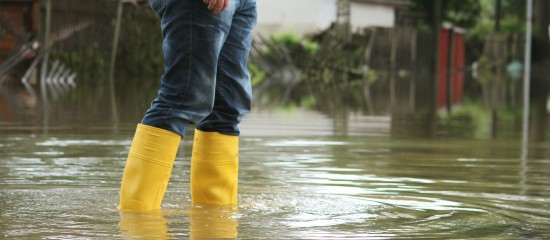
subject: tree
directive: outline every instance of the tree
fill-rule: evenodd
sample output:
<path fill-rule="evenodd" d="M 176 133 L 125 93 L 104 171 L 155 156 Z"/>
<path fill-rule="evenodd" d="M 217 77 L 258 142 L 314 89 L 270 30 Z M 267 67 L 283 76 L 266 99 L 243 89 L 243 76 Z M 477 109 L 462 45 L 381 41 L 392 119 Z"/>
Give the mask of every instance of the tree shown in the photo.
<path fill-rule="evenodd" d="M 480 0 L 463 0 L 459 1 L 453 0 L 440 0 L 442 3 L 442 22 L 448 22 L 456 26 L 463 28 L 470 28 L 476 25 L 479 19 L 482 8 Z M 410 9 L 412 11 L 426 13 L 419 23 L 423 26 L 430 26 L 433 21 L 435 13 L 434 9 L 437 4 L 432 0 L 413 0 Z"/>

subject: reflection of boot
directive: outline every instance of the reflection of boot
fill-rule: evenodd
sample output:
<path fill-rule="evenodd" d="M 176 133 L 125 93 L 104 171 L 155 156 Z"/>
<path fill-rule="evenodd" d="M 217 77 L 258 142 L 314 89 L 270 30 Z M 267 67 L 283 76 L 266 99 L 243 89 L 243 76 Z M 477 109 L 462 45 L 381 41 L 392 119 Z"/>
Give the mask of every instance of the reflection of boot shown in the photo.
<path fill-rule="evenodd" d="M 181 138 L 178 134 L 165 130 L 141 124 L 139 124 L 136 131 L 126 164 L 121 186 L 119 210 L 139 210 L 143 211 L 159 209 L 169 180 L 174 161 Z"/>
<path fill-rule="evenodd" d="M 222 239 L 237 238 L 238 232 L 237 233 L 238 222 L 235 216 L 238 210 L 237 207 L 231 206 L 211 206 L 206 205 L 200 206 L 196 206 L 192 205 L 189 210 L 190 232 L 190 239 Z"/>
<path fill-rule="evenodd" d="M 231 204 L 236 204 L 238 177 L 238 137 L 225 135 L 214 132 L 206 132 L 195 130 L 191 166 L 191 174 L 190 178 L 192 202 L 198 204 L 226 205 Z"/>
<path fill-rule="evenodd" d="M 120 218 L 119 227 L 121 231 L 121 235 L 126 238 L 133 239 L 171 239 L 169 231 L 168 222 L 164 216 L 164 212 L 160 210 L 156 211 L 150 211 L 146 212 L 134 211 L 120 211 Z"/>

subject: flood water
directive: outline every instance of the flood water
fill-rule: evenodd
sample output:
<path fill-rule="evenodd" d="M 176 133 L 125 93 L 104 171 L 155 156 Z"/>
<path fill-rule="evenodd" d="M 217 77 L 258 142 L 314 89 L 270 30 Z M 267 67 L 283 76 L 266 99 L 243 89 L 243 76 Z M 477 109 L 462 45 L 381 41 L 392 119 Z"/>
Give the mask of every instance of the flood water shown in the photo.
<path fill-rule="evenodd" d="M 520 161 L 521 146 L 516 139 L 482 140 L 439 137 L 434 139 L 389 137 L 390 118 L 384 117 L 350 117 L 347 135 L 335 134 L 333 120 L 313 111 L 251 113 L 242 124 L 240 167 L 239 205 L 231 208 L 196 206 L 190 204 L 189 179 L 191 136 L 187 136 L 180 149 L 161 211 L 145 213 L 124 213 L 117 211 L 119 186 L 135 123 L 122 124 L 118 133 L 107 131 L 81 131 L 67 130 L 44 134 L 25 131 L 7 131 L 16 123 L 1 123 L 5 132 L 0 139 L 0 239 L 121 239 L 137 237 L 163 239 L 212 238 L 271 239 L 354 239 L 453 238 L 550 239 L 550 142 L 531 143 L 529 159 Z"/>

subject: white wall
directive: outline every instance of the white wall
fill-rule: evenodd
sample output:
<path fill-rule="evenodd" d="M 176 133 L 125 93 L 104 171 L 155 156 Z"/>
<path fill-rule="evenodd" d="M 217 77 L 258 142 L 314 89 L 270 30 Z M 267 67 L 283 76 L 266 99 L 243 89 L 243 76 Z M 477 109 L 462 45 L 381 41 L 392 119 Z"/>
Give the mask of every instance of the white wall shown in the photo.
<path fill-rule="evenodd" d="M 351 24 L 354 31 L 359 28 L 363 28 L 368 26 L 385 27 L 391 27 L 395 26 L 395 10 L 390 7 L 378 5 L 352 2 L 351 5 Z"/>
<path fill-rule="evenodd" d="M 256 33 L 266 36 L 283 32 L 292 32 L 301 35 L 325 29 L 333 22 L 336 17 L 336 0 L 257 0 L 258 14 L 259 18 Z"/>
<path fill-rule="evenodd" d="M 331 23 L 335 21 L 337 12 L 337 0 L 257 0 L 258 13 L 259 17 L 255 33 L 265 36 L 286 32 L 292 32 L 300 35 L 320 31 L 329 27 Z M 372 4 L 356 3 L 352 3 L 351 8 L 351 21 L 353 30 L 369 26 L 373 26 L 394 27 L 395 19 L 394 9 L 390 7 Z"/>

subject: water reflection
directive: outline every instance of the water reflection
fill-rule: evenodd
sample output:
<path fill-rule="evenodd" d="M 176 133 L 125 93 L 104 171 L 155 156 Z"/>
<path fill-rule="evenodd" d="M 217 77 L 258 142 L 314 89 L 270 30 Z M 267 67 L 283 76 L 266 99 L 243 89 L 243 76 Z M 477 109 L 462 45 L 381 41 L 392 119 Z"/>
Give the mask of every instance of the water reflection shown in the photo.
<path fill-rule="evenodd" d="M 238 234 L 237 229 L 238 225 L 238 207 L 234 206 L 217 206 L 195 205 L 191 205 L 188 213 L 189 219 L 189 226 L 190 230 L 189 235 L 191 239 L 228 239 L 237 238 Z"/>
<path fill-rule="evenodd" d="M 237 230 L 238 226 L 239 210 L 237 206 L 219 206 L 197 205 L 190 205 L 187 212 L 179 211 L 170 211 L 160 210 L 144 212 L 134 211 L 119 211 L 120 217 L 119 225 L 121 236 L 126 239 L 177 239 L 178 236 L 172 233 L 170 226 L 174 226 L 168 218 L 173 218 L 188 217 L 188 222 L 184 223 L 189 227 L 188 237 L 191 239 L 232 239 L 237 238 L 238 234 Z M 181 226 L 175 226 L 175 230 L 181 228 Z"/>
<path fill-rule="evenodd" d="M 24 126 L 29 124 L 29 117 L 37 114 L 34 108 L 36 107 L 36 97 L 28 93 L 24 88 L 20 87 L 10 87 L 0 83 L 0 126 L 8 123 L 20 125 Z"/>
<path fill-rule="evenodd" d="M 239 208 L 194 206 L 189 203 L 189 155 L 192 142 L 184 141 L 176 162 L 163 206 L 163 211 L 148 213 L 120 213 L 116 210 L 121 176 L 131 137 L 129 132 L 126 136 L 75 134 L 53 137 L 16 135 L 0 138 L 0 228 L 6 238 L 92 238 L 112 239 L 119 238 L 147 238 L 174 239 L 222 237 L 289 239 L 326 239 L 349 238 L 355 239 L 438 238 L 547 238 L 550 218 L 548 188 L 550 181 L 548 143 L 530 145 L 533 153 L 521 177 L 522 167 L 518 158 L 519 144 L 513 141 L 406 140 L 383 137 L 346 137 L 302 136 L 280 137 L 253 136 L 241 138 Z"/>
<path fill-rule="evenodd" d="M 134 211 L 120 211 L 120 218 L 119 227 L 123 238 L 128 239 L 134 239 L 138 238 L 143 239 L 172 239 L 168 226 L 169 222 L 165 217 L 165 213 L 162 209 L 157 211 L 144 212 Z"/>
<path fill-rule="evenodd" d="M 491 123 L 486 110 L 479 104 L 474 103 L 455 108 L 455 113 L 450 115 L 429 111 L 428 97 L 422 96 L 414 111 L 398 108 L 381 112 L 377 115 L 371 115 L 361 111 L 346 108 L 346 103 L 335 107 L 340 111 L 324 112 L 302 109 L 273 110 L 256 107 L 253 112 L 247 115 L 241 123 L 243 134 L 259 136 L 369 136 L 373 137 L 386 136 L 398 138 L 439 137 L 485 139 L 491 137 Z M 133 79 L 129 80 L 121 80 L 120 84 L 127 83 L 123 87 L 119 87 L 116 105 L 120 112 L 120 119 L 116 122 L 107 110 L 112 103 L 105 90 L 100 86 L 80 86 L 70 93 L 48 103 L 47 109 L 40 106 L 36 97 L 31 97 L 24 86 L 15 84 L 0 84 L 0 133 L 24 133 L 42 134 L 50 132 L 54 134 L 77 130 L 97 133 L 97 129 L 106 134 L 129 131 L 140 121 L 155 95 L 156 81 L 149 79 Z M 515 115 L 507 113 L 507 120 L 499 123 L 499 137 L 516 140 L 520 134 L 513 120 Z M 398 97 L 401 105 L 408 105 L 409 97 Z M 132 81 L 146 82 L 150 85 L 140 87 Z M 549 133 L 540 127 L 542 136 Z"/>

